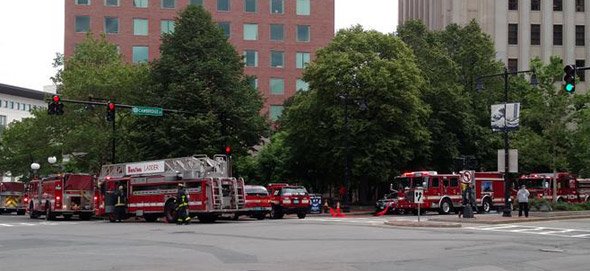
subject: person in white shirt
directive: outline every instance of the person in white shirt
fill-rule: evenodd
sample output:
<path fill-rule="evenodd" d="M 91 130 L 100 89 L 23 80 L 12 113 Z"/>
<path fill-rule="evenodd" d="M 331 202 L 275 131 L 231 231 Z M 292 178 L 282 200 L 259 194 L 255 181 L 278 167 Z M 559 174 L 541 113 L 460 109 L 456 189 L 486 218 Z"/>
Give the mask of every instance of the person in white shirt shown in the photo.
<path fill-rule="evenodd" d="M 519 217 L 521 217 L 524 209 L 524 214 L 528 219 L 529 205 L 529 199 L 528 199 L 530 194 L 528 190 L 526 188 L 523 184 L 517 194 L 518 204 L 519 202 Z"/>

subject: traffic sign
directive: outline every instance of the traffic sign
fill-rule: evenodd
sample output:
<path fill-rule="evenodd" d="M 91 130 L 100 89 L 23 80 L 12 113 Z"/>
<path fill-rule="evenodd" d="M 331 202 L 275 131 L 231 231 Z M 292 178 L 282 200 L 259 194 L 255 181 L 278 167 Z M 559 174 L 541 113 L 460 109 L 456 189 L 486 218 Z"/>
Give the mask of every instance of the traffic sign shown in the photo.
<path fill-rule="evenodd" d="M 163 116 L 163 110 L 162 108 L 154 107 L 147 107 L 139 106 L 135 106 L 133 107 L 132 108 L 132 113 L 135 115 L 154 116 Z"/>
<path fill-rule="evenodd" d="M 423 189 L 415 189 L 414 192 L 414 203 L 418 203 L 419 204 L 423 203 Z"/>

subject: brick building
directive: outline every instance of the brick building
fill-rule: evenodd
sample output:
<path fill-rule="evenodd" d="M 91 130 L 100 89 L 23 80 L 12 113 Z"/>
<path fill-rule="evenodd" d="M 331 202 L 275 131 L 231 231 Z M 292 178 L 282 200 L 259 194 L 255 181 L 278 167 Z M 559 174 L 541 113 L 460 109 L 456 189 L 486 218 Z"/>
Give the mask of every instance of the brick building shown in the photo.
<path fill-rule="evenodd" d="M 65 37 L 64 52 L 66 57 L 71 56 L 77 43 L 81 42 L 85 37 L 87 32 L 106 34 L 108 40 L 118 45 L 120 51 L 126 60 L 134 62 L 148 61 L 158 58 L 161 33 L 174 31 L 174 19 L 179 11 L 190 5 L 201 5 L 212 14 L 213 18 L 225 32 L 229 40 L 244 58 L 246 74 L 255 76 L 256 80 L 252 82 L 265 98 L 265 106 L 262 113 L 268 113 L 271 119 L 275 119 L 281 114 L 284 100 L 300 90 L 307 90 L 307 84 L 300 79 L 302 70 L 306 63 L 313 59 L 316 50 L 327 45 L 334 36 L 334 0 L 65 0 Z"/>

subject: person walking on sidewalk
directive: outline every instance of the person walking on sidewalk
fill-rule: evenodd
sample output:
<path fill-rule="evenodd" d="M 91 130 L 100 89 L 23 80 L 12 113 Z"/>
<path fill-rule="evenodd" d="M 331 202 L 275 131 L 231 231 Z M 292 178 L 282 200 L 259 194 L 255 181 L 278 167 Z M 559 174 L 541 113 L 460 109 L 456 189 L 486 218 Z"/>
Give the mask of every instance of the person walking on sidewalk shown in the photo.
<path fill-rule="evenodd" d="M 521 217 L 524 209 L 524 214 L 528 219 L 529 205 L 529 197 L 530 193 L 529 192 L 523 184 L 517 194 L 517 198 L 519 203 L 519 217 Z"/>

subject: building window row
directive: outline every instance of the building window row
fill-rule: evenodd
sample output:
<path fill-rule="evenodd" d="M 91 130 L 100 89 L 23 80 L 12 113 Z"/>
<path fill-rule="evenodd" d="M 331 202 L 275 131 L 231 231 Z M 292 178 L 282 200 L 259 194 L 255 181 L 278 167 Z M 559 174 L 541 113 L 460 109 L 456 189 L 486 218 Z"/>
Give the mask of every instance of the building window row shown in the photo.
<path fill-rule="evenodd" d="M 4 108 L 16 110 L 21 111 L 30 111 L 37 108 L 37 106 L 30 104 L 17 102 L 13 101 L 5 100 L 0 100 L 0 108 Z"/>
<path fill-rule="evenodd" d="M 585 5 L 584 0 L 575 0 L 575 10 L 578 12 L 584 12 L 585 10 Z M 541 0 L 531 0 L 530 5 L 531 3 L 530 9 L 533 11 L 540 11 L 541 9 Z M 552 0 L 553 2 L 553 11 L 563 11 L 563 0 Z M 509 0 L 508 3 L 508 10 L 518 10 L 519 8 L 519 1 L 517 0 Z M 542 0 L 545 1 L 552 1 L 550 0 Z M 569 0 L 567 1 L 571 1 L 573 0 Z"/>
<path fill-rule="evenodd" d="M 134 18 L 132 23 L 133 25 L 133 34 L 139 36 L 147 36 L 149 33 L 149 23 L 148 19 L 138 18 Z M 257 24 L 247 23 L 243 25 L 243 40 L 250 41 L 255 41 L 259 39 L 259 25 Z M 104 17 L 104 32 L 108 34 L 118 34 L 120 31 L 119 17 Z M 311 38 L 311 25 L 297 25 L 295 38 L 297 42 L 310 42 Z M 78 33 L 90 32 L 90 16 L 75 16 L 75 31 Z M 270 24 L 270 40 L 275 41 L 285 41 L 284 29 L 284 25 L 280 24 Z M 174 20 L 162 20 L 160 23 L 160 33 L 172 33 L 174 30 Z M 231 34 L 230 22 L 219 22 L 218 25 L 228 38 Z"/>
<path fill-rule="evenodd" d="M 270 51 L 270 66 L 276 68 L 281 68 L 285 67 L 285 59 L 283 51 Z M 246 67 L 258 67 L 258 51 L 254 50 L 245 50 L 243 54 L 244 63 Z M 311 53 L 307 52 L 297 52 L 296 55 L 296 65 L 295 65 L 297 69 L 303 69 L 310 61 L 311 57 Z"/>
<path fill-rule="evenodd" d="M 296 0 L 296 15 L 307 16 L 311 14 L 311 0 Z M 265 0 L 269 1 L 270 13 L 273 14 L 285 14 L 285 0 Z M 244 12 L 253 13 L 257 13 L 258 11 L 258 0 L 239 0 L 243 2 Z M 231 11 L 231 4 L 232 0 L 208 0 L 211 1 L 216 1 L 216 10 L 222 12 L 227 12 Z M 159 0 L 161 9 L 175 9 L 177 6 L 177 0 Z M 133 7 L 140 8 L 149 8 L 149 0 L 133 0 Z M 120 0 L 103 0 L 105 6 L 112 7 L 116 7 L 120 6 Z M 91 0 L 74 0 L 76 5 L 91 5 Z M 204 0 L 190 0 L 188 5 L 198 5 L 203 6 Z M 101 0 L 94 0 L 97 1 Z"/>
<path fill-rule="evenodd" d="M 531 24 L 530 41 L 530 45 L 541 45 L 541 24 Z M 518 24 L 508 24 L 508 44 L 513 45 L 518 45 Z M 575 46 L 585 46 L 585 25 L 576 25 L 575 30 Z M 553 45 L 557 45 L 559 46 L 563 45 L 563 25 L 557 24 L 559 25 L 553 25 Z"/>

